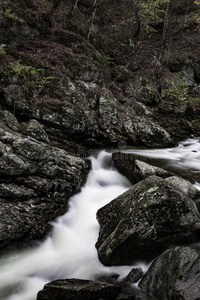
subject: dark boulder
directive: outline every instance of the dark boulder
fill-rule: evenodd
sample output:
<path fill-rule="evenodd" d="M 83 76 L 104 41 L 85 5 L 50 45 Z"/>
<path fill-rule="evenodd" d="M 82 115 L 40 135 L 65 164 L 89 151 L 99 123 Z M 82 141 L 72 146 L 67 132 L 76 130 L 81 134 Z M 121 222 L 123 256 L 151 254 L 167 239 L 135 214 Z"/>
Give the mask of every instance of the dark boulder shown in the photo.
<path fill-rule="evenodd" d="M 196 300 L 200 299 L 200 284 L 199 286 L 200 278 L 200 252 L 189 247 L 175 247 L 175 248 L 166 253 L 155 260 L 150 267 L 148 271 L 139 284 L 140 288 L 145 290 L 149 293 L 163 300 Z"/>
<path fill-rule="evenodd" d="M 146 291 L 139 289 L 132 285 L 126 285 L 128 286 L 124 286 L 122 292 L 117 298 L 117 300 L 158 300 L 158 299 L 151 295 L 146 292 Z M 159 300 L 161 300 L 160 298 Z"/>
<path fill-rule="evenodd" d="M 153 166 L 146 163 L 137 159 L 136 155 L 128 153 L 122 152 L 117 152 L 112 154 L 112 157 L 115 165 L 118 171 L 125 176 L 134 184 L 150 176 L 155 175 L 160 177 L 165 178 L 170 176 L 170 173 L 165 170 L 158 167 Z"/>
<path fill-rule="evenodd" d="M 80 158 L 69 155 L 63 150 L 39 141 L 30 137 L 25 137 L 1 126 L 0 131 L 0 201 L 1 205 L 0 210 L 0 248 L 8 245 L 14 241 L 25 241 L 41 237 L 46 233 L 49 228 L 48 222 L 52 220 L 56 217 L 66 212 L 68 204 L 69 197 L 80 190 L 81 185 L 83 184 L 90 169 L 90 163 Z"/>
<path fill-rule="evenodd" d="M 129 283 L 136 283 L 143 275 L 143 270 L 140 268 L 133 268 L 129 273 L 125 279 L 124 278 L 124 282 Z"/>
<path fill-rule="evenodd" d="M 119 295 L 121 291 L 121 287 L 117 285 L 112 284 L 103 282 L 96 282 L 87 280 L 73 279 L 67 279 L 65 280 L 57 280 L 49 283 L 45 285 L 43 290 L 39 291 L 37 296 L 37 300 L 86 300 L 115 299 Z"/>
<path fill-rule="evenodd" d="M 158 255 L 172 244 L 189 242 L 197 240 L 196 234 L 200 227 L 200 216 L 194 202 L 183 193 L 165 180 L 155 176 L 151 176 L 146 179 L 136 184 L 126 192 L 118 197 L 102 208 L 97 212 L 97 216 L 100 226 L 100 231 L 98 240 L 96 244 L 100 261 L 106 265 L 117 265 L 130 264 L 139 259 L 150 260 Z"/>

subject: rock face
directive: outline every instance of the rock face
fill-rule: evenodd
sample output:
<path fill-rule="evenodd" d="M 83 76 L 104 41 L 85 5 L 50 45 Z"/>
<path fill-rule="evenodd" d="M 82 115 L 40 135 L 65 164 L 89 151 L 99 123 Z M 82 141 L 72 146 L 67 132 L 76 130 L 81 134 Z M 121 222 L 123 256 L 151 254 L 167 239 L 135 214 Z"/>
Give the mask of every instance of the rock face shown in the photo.
<path fill-rule="evenodd" d="M 66 139 L 74 140 L 85 145 L 95 145 L 100 146 L 118 144 L 121 140 L 131 145 L 144 145 L 152 147 L 160 147 L 173 145 L 169 134 L 161 127 L 153 121 L 153 116 L 148 114 L 142 117 L 138 111 L 137 105 L 127 102 L 125 108 L 114 96 L 111 91 L 101 87 L 96 83 L 92 82 L 84 82 L 78 79 L 73 86 L 68 83 L 67 87 L 70 91 L 68 97 L 68 101 L 60 101 L 53 99 L 46 101 L 40 101 L 32 103 L 24 98 L 19 86 L 12 84 L 4 89 L 4 102 L 11 110 L 13 103 L 16 103 L 16 107 L 19 112 L 28 114 L 30 118 L 38 119 L 42 123 L 46 124 L 46 129 L 55 140 Z M 36 122 L 31 120 L 26 129 L 27 133 L 33 137 L 46 141 L 46 137 L 42 133 Z M 95 94 L 98 88 L 99 94 Z"/>
<path fill-rule="evenodd" d="M 183 193 L 165 180 L 155 176 L 151 176 L 135 185 L 126 192 L 118 197 L 102 208 L 97 212 L 97 216 L 100 226 L 100 231 L 98 240 L 96 244 L 100 261 L 106 265 L 117 265 L 130 264 L 139 259 L 144 259 L 149 260 L 155 257 L 172 244 L 189 242 L 196 239 L 196 233 L 200 228 L 200 216 L 193 201 Z"/>
<path fill-rule="evenodd" d="M 139 160 L 137 160 L 136 155 L 134 155 L 127 153 L 120 152 L 112 153 L 112 157 L 115 165 L 118 171 L 125 176 L 134 184 L 150 176 L 155 175 L 160 177 L 165 178 L 170 176 L 170 173 L 165 170 L 158 167 L 155 167 L 148 164 Z"/>
<path fill-rule="evenodd" d="M 119 295 L 121 291 L 121 287 L 117 285 L 107 283 L 103 282 L 96 282 L 87 280 L 71 279 L 66 280 L 57 280 L 49 283 L 45 285 L 43 290 L 39 292 L 37 296 L 37 300 L 80 300 L 80 299 L 85 300 L 114 299 Z"/>
<path fill-rule="evenodd" d="M 27 240 L 41 237 L 47 230 L 50 226 L 46 223 L 59 215 L 63 214 L 66 210 L 69 197 L 80 189 L 90 168 L 90 163 L 79 158 L 69 155 L 63 150 L 54 147 L 30 137 L 25 137 L 9 130 L 1 124 L 0 131 L 0 154 L 1 158 L 0 165 L 0 196 L 1 200 L 0 219 L 0 247 L 6 246 L 12 242 L 20 239 Z"/>
<path fill-rule="evenodd" d="M 29 121 L 27 125 L 24 129 L 26 135 L 30 136 L 38 140 L 44 141 L 45 142 L 49 142 L 49 138 L 44 129 L 44 126 L 40 124 L 37 120 L 32 119 L 32 120 Z"/>
<path fill-rule="evenodd" d="M 139 287 L 147 291 L 151 294 L 155 296 L 159 299 L 168 300 L 196 300 L 200 299 L 200 288 L 199 284 L 200 280 L 200 271 L 199 267 L 200 263 L 200 252 L 196 250 L 192 249 L 188 247 L 175 247 L 175 248 L 166 253 L 155 260 L 150 267 L 148 271 L 139 284 Z"/>

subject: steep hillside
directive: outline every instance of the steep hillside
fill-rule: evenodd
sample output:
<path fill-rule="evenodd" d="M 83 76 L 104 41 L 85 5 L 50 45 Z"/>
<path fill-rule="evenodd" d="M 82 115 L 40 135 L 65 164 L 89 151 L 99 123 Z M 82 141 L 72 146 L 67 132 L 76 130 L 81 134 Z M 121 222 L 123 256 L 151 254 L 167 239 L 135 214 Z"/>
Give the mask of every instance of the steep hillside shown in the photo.
<path fill-rule="evenodd" d="M 200 62 L 199 58 L 200 46 L 199 32 L 200 28 L 200 2 L 191 0 L 181 0 L 176 4 L 169 0 L 147 1 L 132 1 L 84 0 L 72 1 L 25 0 L 15 1 L 9 0 L 0 2 L 0 24 L 1 28 L 0 39 L 0 86 L 1 108 L 8 110 L 14 114 L 20 123 L 29 121 L 32 117 L 45 125 L 52 144 L 69 149 L 78 149 L 82 147 L 92 147 L 108 145 L 117 145 L 121 141 L 131 145 L 161 146 L 170 145 L 172 141 L 162 127 L 169 132 L 174 142 L 192 134 L 200 135 Z"/>

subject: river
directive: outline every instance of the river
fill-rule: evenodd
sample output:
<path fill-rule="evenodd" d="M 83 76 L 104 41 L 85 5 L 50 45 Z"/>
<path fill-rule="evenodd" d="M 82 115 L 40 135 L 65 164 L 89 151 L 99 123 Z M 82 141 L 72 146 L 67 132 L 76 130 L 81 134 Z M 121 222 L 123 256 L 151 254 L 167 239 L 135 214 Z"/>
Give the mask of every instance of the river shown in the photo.
<path fill-rule="evenodd" d="M 38 291 L 42 289 L 45 283 L 60 278 L 96 279 L 100 275 L 108 275 L 114 273 L 120 274 L 121 278 L 127 275 L 134 266 L 105 267 L 99 262 L 95 246 L 98 236 L 99 226 L 96 220 L 96 213 L 99 208 L 105 205 L 128 189 L 132 184 L 115 169 L 112 161 L 111 152 L 102 151 L 95 157 L 91 157 L 92 169 L 89 174 L 85 186 L 81 188 L 81 192 L 70 198 L 69 209 L 66 214 L 57 218 L 52 224 L 52 230 L 46 239 L 38 245 L 31 249 L 12 253 L 2 256 L 0 260 L 0 300 L 35 300 Z M 176 165 L 179 169 L 192 172 L 198 177 L 200 173 L 200 141 L 197 139 L 191 139 L 179 144 L 176 148 L 149 150 L 138 150 L 133 149 L 127 151 L 145 157 L 149 157 L 159 159 L 168 166 Z M 146 271 L 148 266 L 139 261 L 134 267 L 139 267 Z M 200 189 L 200 184 L 196 183 L 196 187 Z"/>

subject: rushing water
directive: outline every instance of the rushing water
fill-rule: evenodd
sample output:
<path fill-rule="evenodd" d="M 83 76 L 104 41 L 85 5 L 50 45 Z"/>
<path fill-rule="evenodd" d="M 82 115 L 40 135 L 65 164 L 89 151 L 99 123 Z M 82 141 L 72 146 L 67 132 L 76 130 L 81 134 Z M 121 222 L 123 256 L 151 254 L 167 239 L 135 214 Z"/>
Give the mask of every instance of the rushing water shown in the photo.
<path fill-rule="evenodd" d="M 177 147 L 173 148 L 162 149 L 148 150 L 128 150 L 122 151 L 128 153 L 133 153 L 139 159 L 144 161 L 149 162 L 153 165 L 162 167 L 178 175 L 191 179 L 195 180 L 200 183 L 200 139 L 188 139 L 188 140 L 181 142 Z"/>
<path fill-rule="evenodd" d="M 0 273 L 0 300 L 35 300 L 38 291 L 43 288 L 44 284 L 52 280 L 60 278 L 70 278 L 95 279 L 99 275 L 108 275 L 113 273 L 117 273 L 124 277 L 132 268 L 131 266 L 111 267 L 105 267 L 99 262 L 95 246 L 98 236 L 99 225 L 96 220 L 96 214 L 97 210 L 128 189 L 132 185 L 129 181 L 115 170 L 112 163 L 111 154 L 105 151 L 101 151 L 96 158 L 92 157 L 92 169 L 88 176 L 87 182 L 79 194 L 71 197 L 69 210 L 66 214 L 56 219 L 52 224 L 53 228 L 52 232 L 46 240 L 38 246 L 33 249 L 15 253 L 1 258 Z M 164 159 L 169 166 L 175 163 L 185 170 L 192 169 L 196 174 L 200 172 L 200 141 L 193 139 L 182 143 L 177 147 L 172 149 L 152 150 L 128 150 L 137 154 L 157 158 Z M 145 270 L 146 266 L 140 263 L 134 267 L 140 266 Z M 200 188 L 199 183 L 196 187 Z"/>
<path fill-rule="evenodd" d="M 42 289 L 45 283 L 57 278 L 70 278 L 93 279 L 99 275 L 106 275 L 116 272 L 123 275 L 127 275 L 131 268 L 130 266 L 114 267 L 105 267 L 99 262 L 95 246 L 98 236 L 99 226 L 96 220 L 96 214 L 97 210 L 128 189 L 131 185 L 129 181 L 115 170 L 112 165 L 111 153 L 104 151 L 99 153 L 97 158 L 92 157 L 92 170 L 89 174 L 86 185 L 82 189 L 80 193 L 71 198 L 68 212 L 64 215 L 52 222 L 53 230 L 50 236 L 39 246 L 34 249 L 20 253 L 16 253 L 7 257 L 1 262 L 0 271 L 0 300 L 35 300 L 37 292 Z"/>

